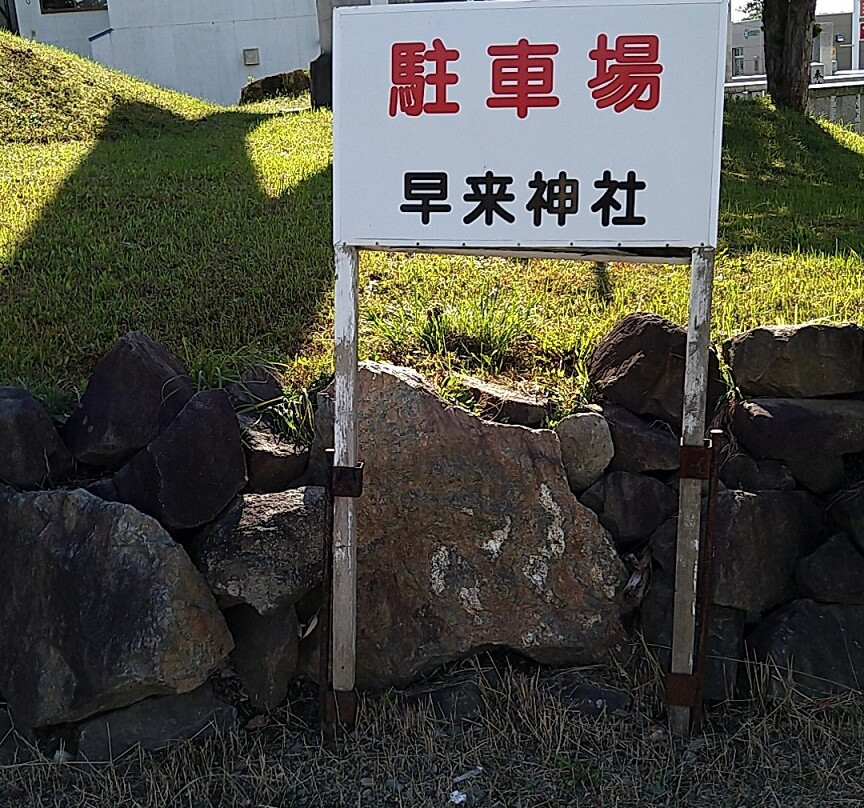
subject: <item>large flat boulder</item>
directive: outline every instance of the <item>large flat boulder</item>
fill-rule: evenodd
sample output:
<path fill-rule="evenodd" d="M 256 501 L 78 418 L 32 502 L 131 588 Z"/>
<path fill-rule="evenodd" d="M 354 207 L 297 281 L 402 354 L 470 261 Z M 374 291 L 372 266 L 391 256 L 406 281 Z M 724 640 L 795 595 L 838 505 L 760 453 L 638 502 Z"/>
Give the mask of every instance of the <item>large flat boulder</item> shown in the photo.
<path fill-rule="evenodd" d="M 575 664 L 597 662 L 624 637 L 619 619 L 620 592 L 627 577 L 608 536 L 593 513 L 581 505 L 570 491 L 555 432 L 491 423 L 441 400 L 414 371 L 365 361 L 358 374 L 359 457 L 367 464 L 364 494 L 358 501 L 357 679 L 359 687 L 375 689 L 404 684 L 446 662 L 490 646 L 507 646 L 541 662 Z"/>
<path fill-rule="evenodd" d="M 211 521 L 227 506 L 247 482 L 246 469 L 239 424 L 227 393 L 221 389 L 201 391 L 193 397 L 164 431 L 115 475 L 114 482 L 119 499 L 156 518 L 170 530 L 192 529 Z"/>
<path fill-rule="evenodd" d="M 297 602 L 321 582 L 327 499 L 324 489 L 319 487 L 306 487 L 272 494 L 247 494 L 237 498 L 215 522 L 204 529 L 189 545 L 189 552 L 224 609 L 244 604 L 251 607 L 261 615 L 268 615 Z"/>
<path fill-rule="evenodd" d="M 71 473 L 73 469 L 72 456 L 62 441 L 47 412 L 26 389 L 18 387 L 0 387 L 0 478 L 0 482 L 26 489 L 38 488 L 49 482 L 57 482 Z"/>
<path fill-rule="evenodd" d="M 844 471 L 843 456 L 864 451 L 864 401 L 827 399 L 757 398 L 741 402 L 735 409 L 733 419 L 733 432 L 736 439 L 754 458 L 779 460 L 784 462 L 799 483 L 814 493 L 821 494 L 839 489 L 844 483 Z"/>
<path fill-rule="evenodd" d="M 138 331 L 125 334 L 96 366 L 78 408 L 70 416 L 63 429 L 63 437 L 79 462 L 103 468 L 116 469 L 141 449 L 149 444 L 183 407 L 195 392 L 195 387 L 182 364 L 143 332 Z"/>
<path fill-rule="evenodd" d="M 624 407 L 632 412 L 650 419 L 657 419 L 680 429 L 682 419 L 684 375 L 686 354 L 686 329 L 656 314 L 640 312 L 628 315 L 618 322 L 596 347 L 587 364 L 588 376 L 604 400 Z M 712 412 L 723 390 L 723 385 L 716 353 L 712 347 L 709 355 L 708 414 Z"/>
<path fill-rule="evenodd" d="M 22 494 L 0 492 L 0 661 L 0 688 L 17 718 L 33 727 L 76 721 L 101 711 L 122 707 L 149 696 L 190 691 L 200 685 L 225 659 L 233 646 L 227 626 L 205 582 L 180 546 L 152 519 L 123 504 L 108 503 L 81 490 Z"/>
<path fill-rule="evenodd" d="M 799 398 L 816 398 L 851 394 L 864 391 L 864 330 L 853 324 L 838 325 L 826 323 L 760 327 L 741 333 L 723 344 L 724 361 L 730 366 L 735 383 L 745 397 L 769 396 Z"/>
<path fill-rule="evenodd" d="M 799 690 L 807 695 L 818 696 L 847 691 L 860 691 L 864 675 L 864 605 L 841 605 L 816 603 L 810 600 L 797 600 L 777 610 L 759 624 L 748 638 L 747 643 L 756 659 L 770 664 L 769 693 L 782 697 L 787 691 L 789 680 Z"/>
<path fill-rule="evenodd" d="M 609 404 L 604 404 L 601 411 L 608 424 L 614 448 L 614 453 L 608 470 L 640 473 L 645 472 L 665 472 L 677 470 L 680 463 L 680 441 L 666 423 L 657 421 L 650 421 L 635 415 L 624 408 Z"/>

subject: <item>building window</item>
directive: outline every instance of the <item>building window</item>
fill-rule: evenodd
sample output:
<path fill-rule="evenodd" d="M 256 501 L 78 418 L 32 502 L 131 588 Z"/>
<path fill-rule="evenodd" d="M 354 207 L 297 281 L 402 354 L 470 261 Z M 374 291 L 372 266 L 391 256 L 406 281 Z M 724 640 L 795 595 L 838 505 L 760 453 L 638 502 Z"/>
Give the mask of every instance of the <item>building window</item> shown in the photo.
<path fill-rule="evenodd" d="M 754 57 L 754 74 L 760 74 L 760 58 L 758 57 Z"/>
<path fill-rule="evenodd" d="M 732 47 L 732 76 L 744 75 L 744 64 L 743 47 Z"/>
<path fill-rule="evenodd" d="M 78 11 L 107 10 L 108 5 L 108 0 L 40 0 L 41 9 L 43 13 L 73 12 Z"/>

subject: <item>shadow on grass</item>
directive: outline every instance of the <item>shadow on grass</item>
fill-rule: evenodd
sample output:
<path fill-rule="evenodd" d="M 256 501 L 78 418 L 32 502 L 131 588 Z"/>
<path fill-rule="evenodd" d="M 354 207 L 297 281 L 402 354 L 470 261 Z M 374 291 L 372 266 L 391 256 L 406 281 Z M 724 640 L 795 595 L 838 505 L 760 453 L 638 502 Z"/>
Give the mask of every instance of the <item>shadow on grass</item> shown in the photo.
<path fill-rule="evenodd" d="M 746 100 L 730 99 L 726 105 L 721 192 L 720 245 L 734 251 L 765 249 L 779 251 L 860 252 L 864 236 L 864 155 L 843 144 L 843 136 L 835 137 L 812 118 L 775 109 L 762 99 Z"/>
<path fill-rule="evenodd" d="M 263 190 L 247 149 L 247 136 L 270 116 L 232 111 L 190 121 L 144 103 L 124 103 L 114 108 L 97 144 L 48 205 L 0 275 L 0 306 L 5 313 L 0 339 L 0 384 L 21 381 L 41 390 L 66 389 L 80 383 L 120 333 L 142 328 L 191 366 L 193 373 L 233 372 L 255 361 L 280 361 L 296 352 L 330 288 L 332 273 L 330 168 L 326 165 L 295 183 L 279 176 L 280 193 L 273 197 Z"/>

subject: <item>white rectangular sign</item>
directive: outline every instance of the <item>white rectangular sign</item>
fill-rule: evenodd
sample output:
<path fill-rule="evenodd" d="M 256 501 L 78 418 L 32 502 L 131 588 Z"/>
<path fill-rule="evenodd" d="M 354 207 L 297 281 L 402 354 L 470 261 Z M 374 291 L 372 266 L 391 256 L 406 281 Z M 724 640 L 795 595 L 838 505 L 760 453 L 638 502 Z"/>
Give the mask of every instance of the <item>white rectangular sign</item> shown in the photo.
<path fill-rule="evenodd" d="M 717 232 L 727 0 L 546 0 L 542 2 L 499 1 L 334 8 L 334 242 L 366 248 L 513 250 L 668 249 L 715 245 Z"/>

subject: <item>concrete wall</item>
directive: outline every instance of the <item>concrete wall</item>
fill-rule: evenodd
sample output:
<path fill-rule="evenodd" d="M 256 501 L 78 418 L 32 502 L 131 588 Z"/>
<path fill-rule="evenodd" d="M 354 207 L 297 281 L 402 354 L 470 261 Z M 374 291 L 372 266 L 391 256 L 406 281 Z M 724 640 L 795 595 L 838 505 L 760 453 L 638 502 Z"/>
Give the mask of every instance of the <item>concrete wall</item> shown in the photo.
<path fill-rule="evenodd" d="M 236 104 L 247 81 L 308 66 L 319 53 L 315 1 L 311 0 L 250 0 L 240 3 L 229 0 L 126 0 L 110 0 L 110 34 L 93 41 L 92 54 L 97 61 L 155 83 L 223 104 Z M 244 65 L 244 49 L 258 49 L 260 65 Z"/>
<path fill-rule="evenodd" d="M 109 13 L 104 10 L 94 10 L 42 13 L 39 0 L 15 0 L 20 36 L 41 42 L 54 45 L 89 58 L 91 54 L 88 37 L 108 27 L 109 23 Z"/>

